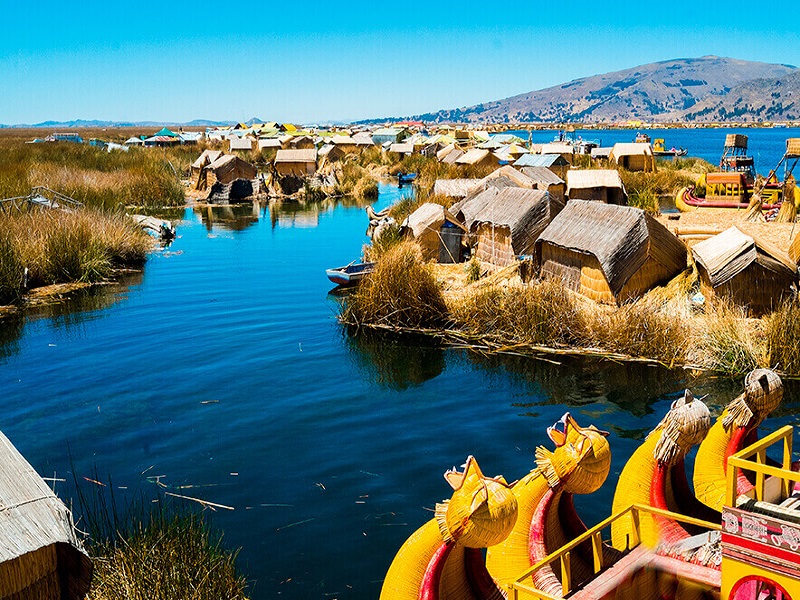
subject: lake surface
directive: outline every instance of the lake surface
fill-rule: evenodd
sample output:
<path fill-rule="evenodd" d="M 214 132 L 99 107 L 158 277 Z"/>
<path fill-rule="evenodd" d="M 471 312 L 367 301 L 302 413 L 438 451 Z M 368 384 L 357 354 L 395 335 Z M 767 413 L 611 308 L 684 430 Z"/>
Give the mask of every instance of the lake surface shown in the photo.
<path fill-rule="evenodd" d="M 786 139 L 800 137 L 800 128 L 747 128 L 743 129 L 729 128 L 685 129 L 644 129 L 638 130 L 650 136 L 651 140 L 663 137 L 666 149 L 677 148 L 686 148 L 689 156 L 701 158 L 717 166 L 724 149 L 725 138 L 728 133 L 740 133 L 748 136 L 748 154 L 753 157 L 757 173 L 767 176 L 771 168 L 775 168 L 786 150 Z M 626 129 L 618 130 L 591 130 L 577 129 L 574 133 L 570 132 L 568 136 L 596 142 L 605 148 L 621 142 L 634 142 L 637 130 Z M 532 131 L 531 142 L 538 144 L 552 142 L 558 131 Z M 528 131 L 509 132 L 515 134 L 528 141 Z M 783 165 L 778 173 L 782 179 L 784 172 Z"/>
<path fill-rule="evenodd" d="M 253 582 L 253 598 L 376 598 L 390 561 L 405 538 L 430 517 L 435 503 L 451 495 L 441 473 L 474 454 L 485 472 L 517 480 L 533 468 L 536 445 L 550 445 L 544 430 L 569 409 L 580 423 L 609 431 L 613 457 L 612 473 L 601 492 L 576 500 L 583 518 L 592 524 L 609 515 L 616 476 L 634 449 L 688 384 L 716 410 L 740 393 L 742 382 L 657 368 L 598 361 L 564 360 L 561 364 L 515 357 L 486 357 L 420 342 L 346 336 L 336 322 L 337 301 L 323 270 L 359 259 L 368 220 L 362 206 L 338 203 L 305 208 L 247 207 L 185 212 L 172 247 L 151 256 L 144 273 L 22 319 L 0 321 L 0 390 L 5 411 L 0 428 L 43 476 L 68 479 L 55 489 L 65 499 L 74 497 L 73 474 L 85 487 L 84 476 L 112 485 L 118 498 L 157 498 L 164 492 L 188 495 L 233 508 L 212 513 L 228 547 L 241 547 L 240 566 Z M 797 422 L 798 388 L 788 383 L 784 404 L 766 426 Z M 382 184 L 378 209 L 409 192 Z M 161 495 L 161 502 L 198 508 L 196 503 Z"/>

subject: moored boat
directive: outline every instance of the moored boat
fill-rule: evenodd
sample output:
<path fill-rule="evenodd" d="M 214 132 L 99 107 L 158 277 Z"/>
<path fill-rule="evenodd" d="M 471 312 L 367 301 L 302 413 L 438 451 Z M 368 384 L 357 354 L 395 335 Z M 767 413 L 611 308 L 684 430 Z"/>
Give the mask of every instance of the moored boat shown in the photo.
<path fill-rule="evenodd" d="M 398 183 L 400 186 L 411 183 L 416 179 L 417 175 L 416 173 L 407 173 L 399 172 L 397 175 Z"/>
<path fill-rule="evenodd" d="M 653 152 L 654 156 L 663 157 L 668 157 L 685 156 L 688 151 L 684 148 L 677 148 L 673 147 L 669 149 L 666 148 L 664 138 L 656 138 L 653 143 Z"/>
<path fill-rule="evenodd" d="M 374 263 L 353 263 L 340 267 L 327 269 L 326 274 L 330 281 L 340 286 L 346 286 L 355 285 L 374 270 Z"/>

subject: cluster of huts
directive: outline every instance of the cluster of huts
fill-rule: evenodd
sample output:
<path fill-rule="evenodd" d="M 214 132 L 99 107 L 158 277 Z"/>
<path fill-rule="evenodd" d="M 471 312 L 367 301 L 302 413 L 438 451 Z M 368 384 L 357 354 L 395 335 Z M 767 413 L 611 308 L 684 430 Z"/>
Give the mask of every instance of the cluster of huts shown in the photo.
<path fill-rule="evenodd" d="M 646 211 L 626 205 L 625 191 L 615 170 L 567 170 L 567 185 L 556 176 L 506 165 L 484 178 L 472 180 L 438 180 L 433 192 L 456 200 L 449 209 L 434 203 L 425 203 L 403 222 L 404 231 L 420 243 L 425 259 L 456 263 L 471 255 L 490 269 L 498 269 L 527 259 L 541 278 L 556 278 L 572 290 L 598 302 L 618 305 L 635 299 L 657 286 L 664 284 L 695 263 L 703 297 L 722 296 L 758 315 L 773 310 L 797 288 L 800 257 L 800 234 L 788 254 L 773 245 L 735 227 L 688 247 L 687 242 Z"/>

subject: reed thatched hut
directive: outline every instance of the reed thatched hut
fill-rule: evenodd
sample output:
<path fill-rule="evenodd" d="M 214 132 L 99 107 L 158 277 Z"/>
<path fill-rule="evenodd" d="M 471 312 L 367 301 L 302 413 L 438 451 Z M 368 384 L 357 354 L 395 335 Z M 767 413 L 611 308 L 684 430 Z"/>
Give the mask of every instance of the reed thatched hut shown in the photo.
<path fill-rule="evenodd" d="M 360 149 L 357 143 L 351 136 L 347 135 L 336 135 L 331 139 L 332 143 L 341 149 L 346 153 L 358 153 Z"/>
<path fill-rule="evenodd" d="M 248 136 L 241 137 L 231 136 L 229 139 L 229 149 L 231 152 L 236 151 L 250 151 L 253 149 L 254 139 Z"/>
<path fill-rule="evenodd" d="M 456 147 L 442 158 L 438 160 L 444 164 L 456 164 L 456 161 L 466 153 L 460 147 Z"/>
<path fill-rule="evenodd" d="M 424 259 L 445 262 L 460 262 L 461 254 L 459 250 L 451 251 L 449 259 L 442 260 L 443 249 L 447 250 L 443 233 L 443 228 L 456 231 L 460 238 L 466 230 L 446 208 L 441 205 L 433 203 L 424 203 L 411 214 L 403 223 L 403 229 L 421 246 Z"/>
<path fill-rule="evenodd" d="M 611 169 L 605 170 L 597 169 L 595 170 L 571 170 L 567 172 L 566 181 L 566 193 L 569 201 L 576 199 L 594 201 L 608 204 L 627 205 L 627 195 L 621 178 L 618 171 Z"/>
<path fill-rule="evenodd" d="M 692 252 L 697 268 L 702 293 L 708 298 L 715 296 L 724 297 L 745 308 L 753 315 L 760 315 L 777 308 L 798 283 L 797 265 L 781 250 L 765 241 L 756 239 L 734 226 L 719 234 L 692 246 Z"/>
<path fill-rule="evenodd" d="M 223 155 L 223 152 L 219 150 L 215 150 L 205 149 L 200 155 L 191 165 L 191 172 L 193 177 L 198 177 L 204 168 L 215 161 Z"/>
<path fill-rule="evenodd" d="M 619 166 L 631 171 L 637 171 L 652 172 L 656 170 L 655 159 L 651 145 L 648 143 L 617 143 L 613 147 L 609 155 L 609 160 L 614 162 Z"/>
<path fill-rule="evenodd" d="M 499 166 L 499 160 L 490 150 L 474 148 L 469 150 L 455 160 L 455 164 L 475 166 L 477 167 L 490 166 Z"/>
<path fill-rule="evenodd" d="M 241 178 L 246 179 L 254 179 L 257 175 L 257 170 L 255 166 L 237 156 L 236 155 L 222 155 L 213 162 L 203 168 L 198 179 L 196 189 L 203 190 L 217 182 L 225 184 Z"/>
<path fill-rule="evenodd" d="M 540 151 L 542 155 L 551 154 L 560 156 L 570 164 L 573 164 L 575 151 L 573 144 L 559 142 L 542 144 Z"/>
<path fill-rule="evenodd" d="M 794 264 L 800 266 L 800 232 L 794 238 L 791 243 L 789 249 L 789 255 Z"/>
<path fill-rule="evenodd" d="M 274 150 L 278 150 L 282 148 L 282 144 L 279 138 L 275 137 L 264 137 L 258 139 L 258 148 L 261 150 L 270 149 Z"/>
<path fill-rule="evenodd" d="M 566 186 L 565 182 L 548 168 L 544 167 L 522 167 L 521 172 L 533 182 L 534 189 L 547 191 L 552 197 L 563 202 L 565 198 Z"/>
<path fill-rule="evenodd" d="M 314 147 L 310 149 L 282 149 L 277 152 L 274 163 L 275 169 L 279 175 L 284 176 L 291 175 L 299 177 L 311 177 L 316 173 L 317 165 L 317 151 Z"/>
<path fill-rule="evenodd" d="M 565 205 L 551 197 L 545 191 L 513 187 L 506 187 L 500 190 L 492 189 L 473 200 L 474 206 L 466 208 L 470 224 L 470 230 L 475 242 L 475 255 L 483 262 L 499 267 L 507 266 L 517 260 L 517 256 L 533 254 L 535 243 L 539 236 L 562 209 Z"/>
<path fill-rule="evenodd" d="M 509 165 L 503 165 L 482 179 L 480 182 L 487 183 L 495 179 L 505 178 L 511 181 L 515 186 L 530 189 L 534 189 L 535 185 L 533 180 L 521 171 Z"/>
<path fill-rule="evenodd" d="M 295 136 L 289 141 L 288 145 L 290 149 L 296 149 L 301 150 L 312 149 L 316 148 L 313 138 L 307 135 L 298 135 L 300 136 Z"/>
<path fill-rule="evenodd" d="M 82 600 L 89 590 L 92 574 L 92 563 L 84 551 L 76 535 L 71 513 L 5 436 L 0 432 L 0 532 L 0 597 L 17 600 Z"/>
<path fill-rule="evenodd" d="M 541 235 L 536 244 L 536 260 L 542 276 L 561 279 L 566 287 L 599 302 L 617 304 L 639 297 L 653 287 L 667 281 L 685 269 L 687 265 L 687 251 L 685 245 L 665 227 L 641 209 L 581 200 L 569 200 L 566 206 Z"/>

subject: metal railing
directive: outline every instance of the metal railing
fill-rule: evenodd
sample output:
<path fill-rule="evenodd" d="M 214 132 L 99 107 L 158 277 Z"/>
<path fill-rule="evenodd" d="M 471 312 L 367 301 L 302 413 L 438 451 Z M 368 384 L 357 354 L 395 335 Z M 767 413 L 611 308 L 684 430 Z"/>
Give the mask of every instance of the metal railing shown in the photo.
<path fill-rule="evenodd" d="M 571 553 L 582 544 L 590 541 L 592 548 L 592 566 L 593 576 L 597 575 L 608 565 L 604 564 L 602 531 L 616 521 L 625 518 L 630 519 L 631 529 L 628 539 L 628 552 L 641 544 L 640 513 L 645 513 L 712 530 L 721 530 L 720 524 L 713 523 L 648 506 L 635 504 L 609 517 L 523 572 L 510 587 L 510 600 L 560 600 L 575 589 L 571 571 Z M 524 582 L 541 569 L 552 565 L 558 561 L 561 574 L 562 597 L 553 596 Z"/>
<path fill-rule="evenodd" d="M 800 472 L 792 471 L 793 429 L 792 425 L 786 425 L 776 431 L 728 458 L 726 497 L 726 506 L 735 507 L 737 499 L 737 487 L 736 483 L 739 470 L 753 472 L 755 476 L 754 491 L 756 501 L 764 501 L 765 485 L 768 475 L 780 479 L 782 497 L 786 498 L 790 493 L 790 482 L 800 482 Z M 783 452 L 780 468 L 767 464 L 767 448 L 782 442 Z"/>

